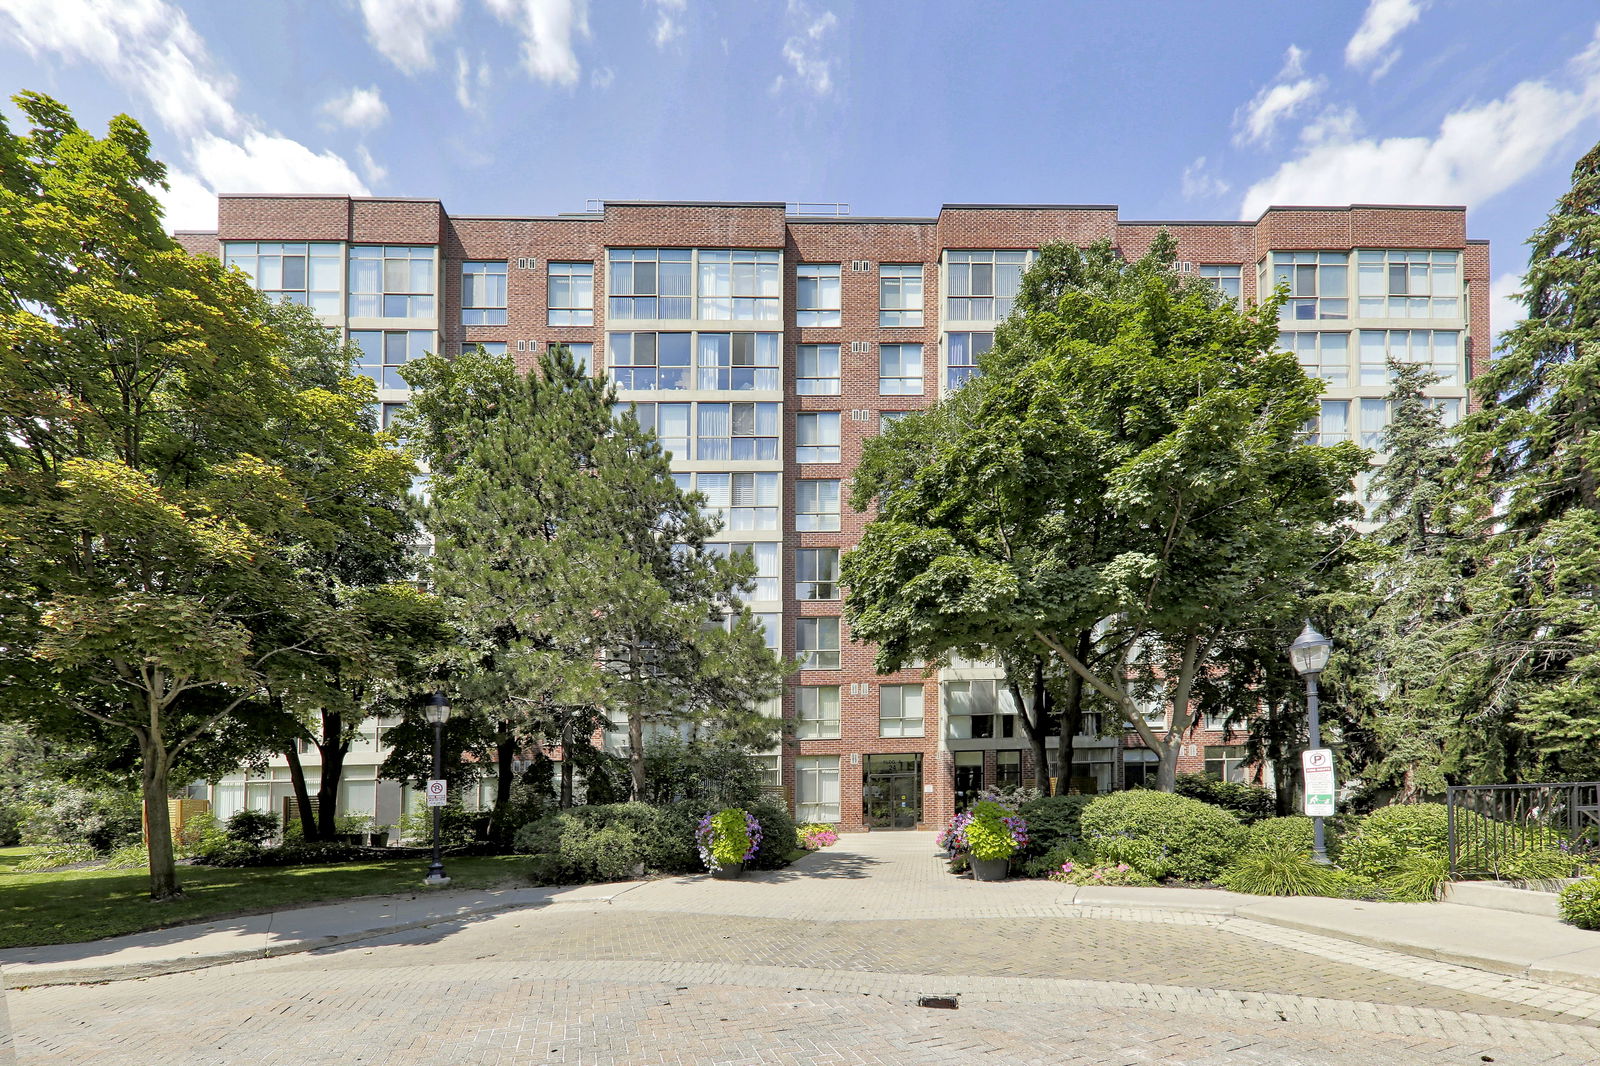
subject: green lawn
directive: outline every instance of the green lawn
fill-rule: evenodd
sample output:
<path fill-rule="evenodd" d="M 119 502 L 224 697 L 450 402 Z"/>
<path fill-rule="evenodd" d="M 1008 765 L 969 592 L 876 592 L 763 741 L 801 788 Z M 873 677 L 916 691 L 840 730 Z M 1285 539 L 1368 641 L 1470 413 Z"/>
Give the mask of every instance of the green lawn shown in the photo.
<path fill-rule="evenodd" d="M 188 898 L 158 905 L 148 901 L 148 874 L 142 870 L 81 870 L 25 874 L 10 873 L 11 867 L 34 849 L 26 848 L 0 849 L 0 909 L 7 917 L 0 925 L 0 948 L 79 942 L 198 921 L 266 911 L 314 902 L 421 891 L 428 861 L 426 857 L 320 866 L 244 868 L 179 867 L 179 879 Z M 491 856 L 446 859 L 452 889 L 530 885 L 523 856 Z"/>

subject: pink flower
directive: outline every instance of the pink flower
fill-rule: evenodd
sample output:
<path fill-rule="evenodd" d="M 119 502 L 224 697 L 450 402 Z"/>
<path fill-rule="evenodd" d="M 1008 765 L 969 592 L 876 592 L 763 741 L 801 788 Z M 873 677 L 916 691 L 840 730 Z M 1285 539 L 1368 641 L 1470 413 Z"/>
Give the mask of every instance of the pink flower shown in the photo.
<path fill-rule="evenodd" d="M 1119 863 L 1115 868 L 1117 872 L 1122 873 L 1128 872 L 1130 868 L 1126 863 Z"/>
<path fill-rule="evenodd" d="M 1074 864 L 1070 861 L 1066 861 L 1061 868 L 1061 872 L 1066 873 L 1071 873 L 1074 868 Z"/>

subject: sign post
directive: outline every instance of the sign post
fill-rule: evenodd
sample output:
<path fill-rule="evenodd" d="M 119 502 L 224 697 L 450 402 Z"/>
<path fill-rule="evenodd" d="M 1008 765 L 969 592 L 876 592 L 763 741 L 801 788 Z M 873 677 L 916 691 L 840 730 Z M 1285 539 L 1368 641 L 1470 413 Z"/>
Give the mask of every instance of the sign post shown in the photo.
<path fill-rule="evenodd" d="M 1314 748 L 1303 751 L 1302 760 L 1304 787 L 1304 814 L 1315 818 L 1330 817 L 1336 813 L 1335 802 L 1336 788 L 1333 752 L 1326 748 Z"/>
<path fill-rule="evenodd" d="M 431 779 L 427 781 L 426 794 L 426 802 L 428 807 L 442 807 L 447 806 L 447 781 L 443 779 Z"/>

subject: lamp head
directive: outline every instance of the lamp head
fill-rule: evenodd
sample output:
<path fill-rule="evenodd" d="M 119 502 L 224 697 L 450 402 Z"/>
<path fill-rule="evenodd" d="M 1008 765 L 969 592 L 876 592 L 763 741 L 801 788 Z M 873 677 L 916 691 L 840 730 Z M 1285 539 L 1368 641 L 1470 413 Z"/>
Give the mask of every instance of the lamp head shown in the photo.
<path fill-rule="evenodd" d="M 1324 670 L 1330 658 L 1332 641 L 1316 630 L 1308 619 L 1303 630 L 1289 648 L 1289 655 L 1293 666 L 1300 675 L 1318 674 Z"/>
<path fill-rule="evenodd" d="M 441 725 L 447 721 L 450 715 L 451 708 L 447 699 L 441 692 L 435 691 L 429 697 L 425 711 L 426 719 L 430 724 Z"/>

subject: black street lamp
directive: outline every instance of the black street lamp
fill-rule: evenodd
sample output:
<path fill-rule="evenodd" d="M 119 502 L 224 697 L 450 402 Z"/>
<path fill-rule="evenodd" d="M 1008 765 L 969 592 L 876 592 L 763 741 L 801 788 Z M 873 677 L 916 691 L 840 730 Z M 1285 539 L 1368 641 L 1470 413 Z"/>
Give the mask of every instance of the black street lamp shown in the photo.
<path fill-rule="evenodd" d="M 1307 690 L 1306 696 L 1309 725 L 1309 747 L 1314 750 L 1321 748 L 1318 678 L 1330 659 L 1332 641 L 1315 630 L 1308 618 L 1302 632 L 1290 646 L 1289 653 L 1292 665 L 1305 679 Z M 1326 854 L 1324 818 L 1317 814 L 1313 819 L 1314 840 L 1313 861 L 1327 866 L 1331 862 Z"/>
<path fill-rule="evenodd" d="M 434 728 L 433 765 L 432 780 L 442 780 L 442 729 L 450 714 L 450 704 L 441 692 L 436 691 L 430 695 L 425 712 L 427 720 Z M 446 886 L 450 880 L 445 874 L 442 859 L 440 835 L 442 807 L 434 804 L 431 808 L 432 818 L 432 861 L 424 884 L 430 886 Z M 433 802 L 431 795 L 428 802 Z"/>

